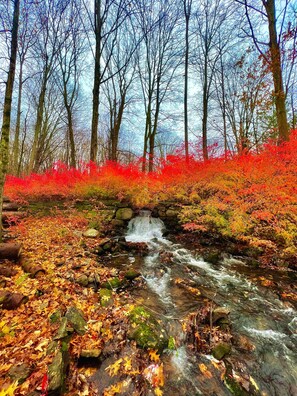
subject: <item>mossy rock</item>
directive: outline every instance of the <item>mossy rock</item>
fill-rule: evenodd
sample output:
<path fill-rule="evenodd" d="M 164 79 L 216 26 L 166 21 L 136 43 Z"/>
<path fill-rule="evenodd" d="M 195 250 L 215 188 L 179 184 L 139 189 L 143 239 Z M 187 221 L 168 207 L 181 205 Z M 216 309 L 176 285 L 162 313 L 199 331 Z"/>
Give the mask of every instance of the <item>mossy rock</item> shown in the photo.
<path fill-rule="evenodd" d="M 133 215 L 133 212 L 131 208 L 119 208 L 116 213 L 116 219 L 119 220 L 127 220 L 125 221 L 132 219 Z"/>
<path fill-rule="evenodd" d="M 75 307 L 70 307 L 67 311 L 65 316 L 70 324 L 79 335 L 84 335 L 87 329 L 87 323 L 82 314 L 82 312 Z"/>
<path fill-rule="evenodd" d="M 16 366 L 12 366 L 9 371 L 8 374 L 11 379 L 18 382 L 18 384 L 22 384 L 29 376 L 30 375 L 32 370 L 30 368 L 26 363 L 23 363 Z"/>
<path fill-rule="evenodd" d="M 156 349 L 160 351 L 160 352 L 168 346 L 168 340 L 169 338 L 166 332 L 160 324 L 152 314 L 144 308 L 139 306 L 135 308 L 130 312 L 129 317 L 132 326 L 128 334 L 128 338 L 134 340 L 139 347 L 146 349 Z"/>
<path fill-rule="evenodd" d="M 89 238 L 97 238 L 99 235 L 99 231 L 93 228 L 89 228 L 91 229 L 86 230 L 83 234 L 84 237 Z"/>
<path fill-rule="evenodd" d="M 118 277 L 108 279 L 105 283 L 104 281 L 101 286 L 102 286 L 103 289 L 108 289 L 110 290 L 117 289 L 123 286 L 124 282 L 119 279 Z"/>
<path fill-rule="evenodd" d="M 84 287 L 88 286 L 89 282 L 89 279 L 87 275 L 83 274 L 81 275 L 80 275 L 78 279 L 77 278 L 76 283 Z"/>
<path fill-rule="evenodd" d="M 218 344 L 212 349 L 212 355 L 218 360 L 220 360 L 225 356 L 230 353 L 231 349 L 231 345 L 227 343 L 223 342 L 222 342 Z"/>
<path fill-rule="evenodd" d="M 209 263 L 213 264 L 217 264 L 222 258 L 222 253 L 218 250 L 214 249 L 216 250 L 211 250 L 204 253 L 203 256 L 204 260 Z"/>
<path fill-rule="evenodd" d="M 113 303 L 112 292 L 110 289 L 105 288 L 101 288 L 99 291 L 100 302 L 101 306 L 105 307 L 109 306 Z"/>
<path fill-rule="evenodd" d="M 133 270 L 135 269 L 131 269 L 127 271 L 126 272 L 124 275 L 125 279 L 126 279 L 131 281 L 139 277 L 140 275 L 141 277 L 141 273 L 137 271 Z"/>

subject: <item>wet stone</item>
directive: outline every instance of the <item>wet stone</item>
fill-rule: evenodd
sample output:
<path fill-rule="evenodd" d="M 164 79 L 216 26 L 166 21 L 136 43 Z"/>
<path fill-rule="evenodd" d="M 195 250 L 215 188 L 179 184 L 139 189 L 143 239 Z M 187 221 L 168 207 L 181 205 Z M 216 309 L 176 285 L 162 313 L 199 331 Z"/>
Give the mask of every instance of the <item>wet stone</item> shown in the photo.
<path fill-rule="evenodd" d="M 100 302 L 101 306 L 106 307 L 112 305 L 113 301 L 112 296 L 112 291 L 109 289 L 105 288 L 101 288 L 99 291 Z"/>
<path fill-rule="evenodd" d="M 141 277 L 141 273 L 132 269 L 128 270 L 124 275 L 124 277 L 128 280 L 133 280 L 139 277 L 140 275 Z"/>
<path fill-rule="evenodd" d="M 31 369 L 30 368 L 27 364 L 23 363 L 22 364 L 15 366 L 14 366 L 9 370 L 8 374 L 12 381 L 17 381 L 19 385 L 20 384 L 23 383 L 28 377 L 31 373 Z"/>
<path fill-rule="evenodd" d="M 80 335 L 86 334 L 85 333 L 87 329 L 87 323 L 83 317 L 82 313 L 75 307 L 70 307 L 67 311 L 65 316 L 72 326 L 76 332 Z"/>
<path fill-rule="evenodd" d="M 164 350 L 168 345 L 168 335 L 153 315 L 153 314 L 144 308 L 139 306 L 134 308 L 130 313 L 129 316 L 131 327 L 128 333 L 128 337 L 136 342 L 139 347 L 146 349 L 156 349 L 160 351 Z"/>
<path fill-rule="evenodd" d="M 131 208 L 121 208 L 117 210 L 116 215 L 116 219 L 119 220 L 128 220 L 132 219 L 133 216 L 133 212 Z"/>
<path fill-rule="evenodd" d="M 218 344 L 212 349 L 212 355 L 218 360 L 220 360 L 225 356 L 230 353 L 231 349 L 231 345 L 224 342 L 222 342 Z"/>
<path fill-rule="evenodd" d="M 95 229 L 89 229 L 87 230 L 83 233 L 83 235 L 84 237 L 89 238 L 95 238 L 99 236 L 99 231 Z"/>
<path fill-rule="evenodd" d="M 83 274 L 83 275 L 80 276 L 76 281 L 76 283 L 84 287 L 88 286 L 89 280 L 88 276 Z"/>

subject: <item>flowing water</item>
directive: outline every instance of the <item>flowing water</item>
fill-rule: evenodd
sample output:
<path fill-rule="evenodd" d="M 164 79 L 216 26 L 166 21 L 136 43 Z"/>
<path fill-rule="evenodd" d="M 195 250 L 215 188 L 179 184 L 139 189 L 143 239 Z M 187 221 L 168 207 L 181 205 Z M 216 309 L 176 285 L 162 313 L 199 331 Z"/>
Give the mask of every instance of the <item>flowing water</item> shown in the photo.
<path fill-rule="evenodd" d="M 211 372 L 213 357 L 202 355 L 196 356 L 183 344 L 179 322 L 185 315 L 196 310 L 201 302 L 175 285 L 174 279 L 179 278 L 189 281 L 219 306 L 229 308 L 233 335 L 247 337 L 250 341 L 253 350 L 237 350 L 236 346 L 232 346 L 232 361 L 236 361 L 237 369 L 259 389 L 259 394 L 267 396 L 297 396 L 297 322 L 296 311 L 292 305 L 282 302 L 271 289 L 260 285 L 255 282 L 248 267 L 242 262 L 233 258 L 225 258 L 220 264 L 215 266 L 206 262 L 187 249 L 170 241 L 162 236 L 165 228 L 161 219 L 151 217 L 149 211 L 142 211 L 139 216 L 130 221 L 126 240 L 133 242 L 146 242 L 149 247 L 149 254 L 138 265 L 147 286 L 146 290 L 135 290 L 136 297 L 145 302 L 146 306 L 161 314 L 167 321 L 175 337 L 179 338 L 180 347 L 174 352 L 165 356 L 164 363 L 166 378 L 164 396 L 225 395 L 231 394 L 219 376 L 214 374 L 205 376 L 198 367 L 202 362 Z M 164 253 L 171 256 L 170 263 L 165 264 L 161 257 Z M 136 260 L 131 256 L 131 261 Z"/>

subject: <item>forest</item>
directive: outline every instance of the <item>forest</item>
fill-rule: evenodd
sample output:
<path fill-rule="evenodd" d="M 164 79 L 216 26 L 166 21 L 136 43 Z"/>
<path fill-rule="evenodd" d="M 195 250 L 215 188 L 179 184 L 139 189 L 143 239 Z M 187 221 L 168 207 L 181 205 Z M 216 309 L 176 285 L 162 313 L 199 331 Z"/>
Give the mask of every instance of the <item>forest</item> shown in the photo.
<path fill-rule="evenodd" d="M 1 0 L 0 7 L 0 210 L 2 222 L 0 236 L 0 396 L 78 396 L 198 396 L 294 396 L 297 392 L 297 292 L 297 0 Z"/>

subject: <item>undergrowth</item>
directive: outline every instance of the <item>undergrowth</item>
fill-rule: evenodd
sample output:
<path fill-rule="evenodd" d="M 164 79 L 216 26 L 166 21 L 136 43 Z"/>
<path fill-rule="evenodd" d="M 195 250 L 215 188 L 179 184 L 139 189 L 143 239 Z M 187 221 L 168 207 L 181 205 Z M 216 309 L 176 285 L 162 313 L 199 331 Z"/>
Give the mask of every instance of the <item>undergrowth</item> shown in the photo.
<path fill-rule="evenodd" d="M 296 254 L 297 228 L 297 131 L 292 131 L 290 141 L 279 146 L 272 142 L 263 146 L 260 153 L 246 153 L 226 160 L 225 157 L 216 157 L 204 162 L 192 156 L 187 163 L 182 155 L 168 156 L 166 161 L 160 161 L 155 173 L 143 174 L 138 163 L 127 166 L 109 162 L 100 167 L 91 163 L 83 165 L 78 169 L 72 169 L 59 162 L 53 168 L 42 174 L 34 174 L 20 178 L 8 175 L 4 191 L 9 197 L 23 201 L 64 198 L 116 198 L 120 200 L 126 199 L 139 207 L 164 201 L 171 200 L 179 202 L 183 207 L 179 218 L 187 230 L 201 230 L 216 231 L 227 237 L 234 237 L 244 240 L 257 247 L 265 246 L 270 248 L 281 247 L 285 254 Z"/>

